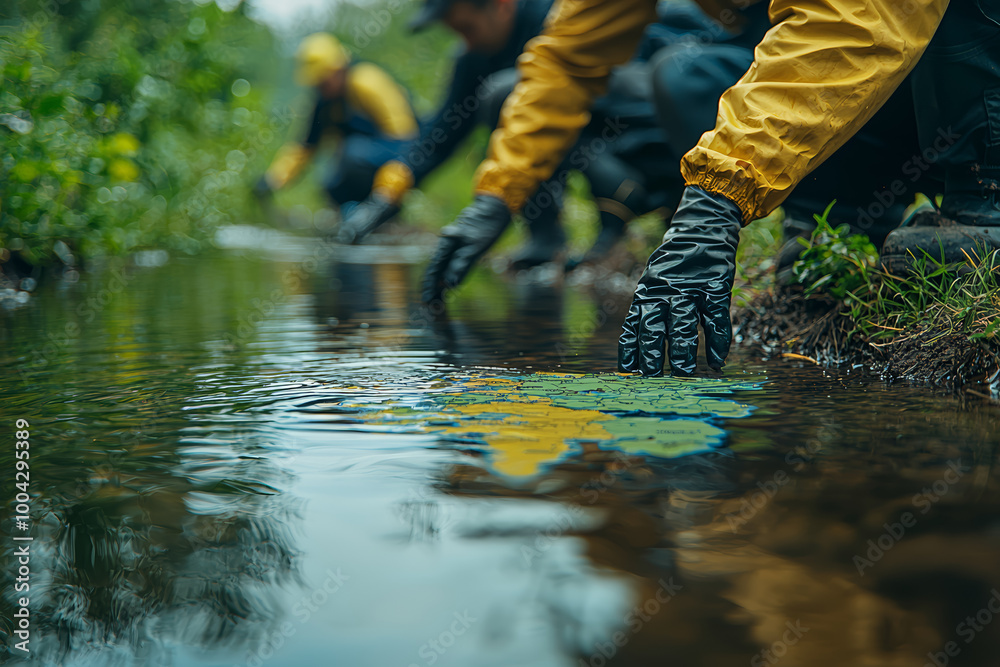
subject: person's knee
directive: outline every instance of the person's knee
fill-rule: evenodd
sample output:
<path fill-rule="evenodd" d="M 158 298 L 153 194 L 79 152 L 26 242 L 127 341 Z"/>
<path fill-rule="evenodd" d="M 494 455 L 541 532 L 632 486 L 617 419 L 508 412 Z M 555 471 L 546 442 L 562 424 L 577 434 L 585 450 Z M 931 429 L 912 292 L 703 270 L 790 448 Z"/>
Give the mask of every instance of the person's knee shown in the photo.
<path fill-rule="evenodd" d="M 353 174 L 354 173 L 365 172 L 373 170 L 372 162 L 364 156 L 347 151 L 345 151 L 341 157 L 338 166 L 338 170 L 344 172 Z"/>
<path fill-rule="evenodd" d="M 704 83 L 699 80 L 695 65 L 687 49 L 679 46 L 671 46 L 663 49 L 655 55 L 651 63 L 650 71 L 654 109 L 659 123 L 667 134 L 670 142 L 678 144 L 675 148 L 683 152 L 683 148 L 689 148 L 714 120 L 709 118 L 699 119 L 695 118 L 697 109 L 703 106 L 700 101 L 704 94 Z"/>
<path fill-rule="evenodd" d="M 645 180 L 642 172 L 618 157 L 613 155 L 605 155 L 590 164 L 584 173 L 590 185 L 592 195 L 596 198 L 608 198 L 622 201 L 633 192 L 646 192 L 642 184 Z"/>
<path fill-rule="evenodd" d="M 682 44 L 662 48 L 651 60 L 650 75 L 652 79 L 653 100 L 658 121 L 667 134 L 671 147 L 682 154 L 694 145 L 702 134 L 714 127 L 718 109 L 718 100 L 727 89 L 737 82 L 753 60 L 752 50 L 730 45 L 713 45 L 694 50 Z"/>
<path fill-rule="evenodd" d="M 693 61 L 687 49 L 680 46 L 669 46 L 658 51 L 650 61 L 650 74 L 652 78 L 654 101 L 658 109 L 664 105 L 673 104 L 688 97 L 692 90 Z"/>

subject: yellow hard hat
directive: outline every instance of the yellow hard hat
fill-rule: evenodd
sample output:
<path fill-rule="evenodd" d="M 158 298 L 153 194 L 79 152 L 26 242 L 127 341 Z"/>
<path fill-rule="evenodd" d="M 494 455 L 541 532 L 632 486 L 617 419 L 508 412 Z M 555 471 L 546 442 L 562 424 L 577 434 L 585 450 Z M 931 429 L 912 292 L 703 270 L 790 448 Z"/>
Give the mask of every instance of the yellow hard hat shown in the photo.
<path fill-rule="evenodd" d="M 350 60 L 350 54 L 337 38 L 328 33 L 315 33 L 305 38 L 301 43 L 296 53 L 297 68 L 296 73 L 296 81 L 303 86 L 316 86 L 330 74 L 347 66 Z"/>

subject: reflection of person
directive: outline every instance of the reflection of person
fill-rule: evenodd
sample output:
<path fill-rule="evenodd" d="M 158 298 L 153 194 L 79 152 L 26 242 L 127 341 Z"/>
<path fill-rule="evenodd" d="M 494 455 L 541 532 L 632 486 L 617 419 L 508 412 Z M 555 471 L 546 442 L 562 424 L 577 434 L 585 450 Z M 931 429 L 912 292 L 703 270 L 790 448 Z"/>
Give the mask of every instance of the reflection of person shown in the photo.
<path fill-rule="evenodd" d="M 303 141 L 287 144 L 280 152 L 258 184 L 257 192 L 266 193 L 283 187 L 296 178 L 312 159 L 325 135 L 336 134 L 340 144 L 334 172 L 325 187 L 333 202 L 340 206 L 365 199 L 371 191 L 375 174 L 379 167 L 398 156 L 401 148 L 417 134 L 417 122 L 404 89 L 386 72 L 372 63 L 353 61 L 350 54 L 334 36 L 324 33 L 316 33 L 304 39 L 296 54 L 298 83 L 316 89 L 316 102 L 307 136 Z"/>
<path fill-rule="evenodd" d="M 705 329 L 709 365 L 723 366 L 732 338 L 729 311 L 740 227 L 776 209 L 802 179 L 858 132 L 913 69 L 941 25 L 938 43 L 917 73 L 916 112 L 925 148 L 937 135 L 928 128 L 954 126 L 958 139 L 936 153 L 947 173 L 942 214 L 968 226 L 1000 221 L 996 191 L 1000 174 L 988 147 L 997 141 L 989 132 L 998 119 L 996 62 L 1000 56 L 1000 1 L 990 0 L 949 5 L 945 0 L 920 0 L 905 11 L 889 0 L 772 0 L 769 13 L 775 25 L 756 48 L 754 65 L 720 99 L 717 123 L 681 161 L 686 189 L 661 247 L 653 254 L 639 285 L 621 337 L 619 361 L 622 370 L 662 373 L 668 348 L 671 369 L 686 374 L 695 370 L 699 321 Z M 645 26 L 655 19 L 655 3 L 648 0 L 560 0 L 544 35 L 534 42 L 519 63 L 521 79 L 491 140 L 490 154 L 477 173 L 475 201 L 445 230 L 426 277 L 425 299 L 434 300 L 456 284 L 537 186 L 554 170 L 587 121 L 586 110 L 604 88 L 612 68 L 630 58 Z M 725 23 L 735 19 L 734 8 L 757 3 L 742 1 L 700 0 Z M 952 48 L 964 39 L 970 49 Z"/>

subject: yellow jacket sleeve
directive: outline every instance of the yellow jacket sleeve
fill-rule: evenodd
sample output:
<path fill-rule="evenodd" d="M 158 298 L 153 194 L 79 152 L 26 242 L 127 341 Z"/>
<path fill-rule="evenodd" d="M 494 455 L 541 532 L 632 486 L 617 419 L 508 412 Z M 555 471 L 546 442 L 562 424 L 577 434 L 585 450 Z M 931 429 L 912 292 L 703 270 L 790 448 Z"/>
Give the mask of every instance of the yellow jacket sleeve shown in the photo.
<path fill-rule="evenodd" d="M 387 72 L 372 63 L 362 62 L 350 67 L 347 94 L 349 102 L 357 108 L 365 112 L 378 128 L 388 136 L 399 139 L 408 139 L 416 137 L 418 126 L 414 113 L 403 89 Z"/>
<path fill-rule="evenodd" d="M 274 190 L 280 189 L 296 178 L 310 161 L 314 152 L 304 145 L 297 143 L 289 143 L 282 147 L 266 172 L 265 177 L 268 184 Z"/>
<path fill-rule="evenodd" d="M 686 182 L 727 197 L 743 210 L 745 223 L 771 213 L 808 173 L 825 161 L 871 118 L 916 64 L 944 15 L 949 0 L 774 0 L 769 8 L 774 26 L 757 47 L 752 68 L 722 96 L 715 129 L 703 135 L 697 146 L 685 155 L 680 166 Z"/>
<path fill-rule="evenodd" d="M 499 126 L 491 136 L 488 157 L 479 167 L 476 177 L 476 192 L 502 197 L 513 211 L 519 210 L 541 182 L 549 178 L 590 118 L 589 108 L 593 100 L 603 92 L 611 69 L 628 61 L 633 54 L 646 25 L 656 19 L 655 0 L 557 0 L 543 34 L 531 41 L 518 62 L 520 81 L 504 105 Z"/>
<path fill-rule="evenodd" d="M 774 27 L 758 47 L 753 67 L 721 98 L 717 125 L 682 159 L 681 170 L 686 182 L 726 196 L 739 205 L 747 221 L 766 215 L 780 204 L 798 182 L 833 153 L 870 119 L 915 65 L 933 35 L 947 7 L 946 0 L 775 0 L 769 6 Z M 476 191 L 501 197 L 516 211 L 542 180 L 548 178 L 589 119 L 588 106 L 602 92 L 611 67 L 625 62 L 631 55 L 645 25 L 655 19 L 654 0 L 558 0 L 544 34 L 531 42 L 519 61 L 521 80 L 504 107 L 499 128 L 491 135 L 489 155 L 477 172 Z M 738 26 L 739 14 L 734 9 L 752 4 L 756 0 L 698 0 L 703 9 L 726 26 Z"/>

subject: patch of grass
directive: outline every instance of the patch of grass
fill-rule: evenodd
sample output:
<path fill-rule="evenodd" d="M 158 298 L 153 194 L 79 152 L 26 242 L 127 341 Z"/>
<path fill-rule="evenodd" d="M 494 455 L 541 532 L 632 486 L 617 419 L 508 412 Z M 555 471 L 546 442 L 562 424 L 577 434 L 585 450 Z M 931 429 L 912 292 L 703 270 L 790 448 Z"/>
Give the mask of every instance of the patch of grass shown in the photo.
<path fill-rule="evenodd" d="M 935 339 L 954 334 L 963 334 L 974 340 L 983 340 L 1000 344 L 1000 252 L 984 247 L 975 249 L 964 262 L 948 263 L 925 252 L 913 260 L 911 272 L 905 276 L 893 275 L 878 267 L 876 250 L 865 235 L 851 234 L 847 224 L 834 229 L 827 223 L 828 207 L 824 214 L 815 216 L 817 227 L 809 240 L 799 239 L 805 249 L 793 267 L 793 274 L 808 296 L 824 296 L 842 302 L 857 331 L 876 346 L 903 341 L 922 332 L 933 330 Z"/>
<path fill-rule="evenodd" d="M 824 215 L 816 216 L 818 227 L 806 242 L 799 259 L 793 266 L 793 282 L 755 293 L 746 306 L 737 305 L 734 334 L 753 352 L 765 356 L 808 357 L 822 364 L 864 364 L 888 380 L 901 379 L 924 381 L 956 388 L 971 383 L 986 383 L 995 397 L 1000 376 L 1000 249 L 979 247 L 969 251 L 964 262 L 949 263 L 926 253 L 910 262 L 910 273 L 904 276 L 892 275 L 879 265 L 871 242 L 864 236 L 851 234 L 847 225 L 832 229 Z"/>
<path fill-rule="evenodd" d="M 805 248 L 792 270 L 796 280 L 805 290 L 806 296 L 822 295 L 843 302 L 855 328 L 868 342 L 877 345 L 899 342 L 922 331 L 935 330 L 935 338 L 962 333 L 973 340 L 983 340 L 1000 343 L 1000 252 L 984 247 L 975 249 L 964 262 L 948 263 L 925 252 L 914 259 L 910 273 L 905 276 L 893 275 L 877 267 L 878 256 L 867 236 L 851 233 L 846 224 L 833 229 L 826 220 L 830 207 L 823 214 L 816 216 L 816 229 L 809 240 L 799 239 Z"/>
<path fill-rule="evenodd" d="M 833 229 L 826 220 L 832 203 L 823 214 L 815 216 L 817 225 L 809 240 L 799 239 L 805 249 L 792 269 L 796 281 L 804 290 L 805 296 L 829 298 L 844 303 L 843 314 L 849 316 L 854 326 L 854 333 L 860 333 L 866 341 L 878 347 L 905 341 L 912 337 L 934 332 L 930 339 L 923 340 L 924 345 L 949 335 L 959 334 L 1000 347 L 1000 251 L 978 246 L 963 262 L 949 263 L 922 251 L 922 257 L 915 257 L 909 274 L 905 276 L 892 275 L 878 266 L 878 253 L 865 235 L 851 233 L 847 224 Z"/>
<path fill-rule="evenodd" d="M 980 247 L 971 253 L 965 262 L 948 264 L 926 253 L 915 259 L 910 274 L 903 278 L 875 268 L 865 274 L 865 284 L 847 294 L 846 303 L 858 330 L 871 342 L 878 344 L 900 341 L 919 331 L 931 329 L 943 336 L 957 333 L 966 335 L 971 339 L 1000 344 L 1000 251 Z"/>

